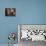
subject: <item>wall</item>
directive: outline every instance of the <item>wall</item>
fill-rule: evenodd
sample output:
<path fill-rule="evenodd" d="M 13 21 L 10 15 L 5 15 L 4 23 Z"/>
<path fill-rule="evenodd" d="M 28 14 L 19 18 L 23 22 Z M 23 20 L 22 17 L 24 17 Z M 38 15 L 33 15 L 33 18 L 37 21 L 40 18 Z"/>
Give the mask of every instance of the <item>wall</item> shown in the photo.
<path fill-rule="evenodd" d="M 7 37 L 9 33 L 9 32 L 13 31 L 11 32 L 17 32 L 17 24 L 46 24 L 46 0 L 0 0 L 0 44 L 5 44 L 6 43 L 7 45 L 8 41 Z M 16 9 L 16 17 L 6 17 L 4 13 L 6 7 L 7 9 L 9 7 L 15 7 Z M 16 42 L 17 42 L 17 41 L 16 40 Z"/>
<path fill-rule="evenodd" d="M 8 39 L 8 34 L 11 32 L 16 32 L 16 34 L 18 34 L 17 31 L 18 33 L 17 28 L 17 23 L 20 23 L 18 22 L 19 18 L 19 16 L 18 18 L 16 14 L 16 17 L 9 17 L 5 16 L 5 8 L 10 8 L 8 7 L 12 8 L 11 7 L 15 8 L 13 7 L 17 8 L 16 7 L 15 3 L 16 4 L 14 1 L 10 0 L 11 1 L 7 0 L 1 0 L 0 3 L 0 44 L 7 44 L 9 42 Z M 17 43 L 18 41 L 17 42 L 18 37 L 15 42 Z"/>

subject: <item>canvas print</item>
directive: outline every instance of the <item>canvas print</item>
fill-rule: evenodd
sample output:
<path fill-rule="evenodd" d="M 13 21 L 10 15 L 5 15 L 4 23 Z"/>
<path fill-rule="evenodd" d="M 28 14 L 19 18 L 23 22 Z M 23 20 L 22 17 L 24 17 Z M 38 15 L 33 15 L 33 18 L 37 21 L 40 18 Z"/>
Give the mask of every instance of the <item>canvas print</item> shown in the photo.
<path fill-rule="evenodd" d="M 5 16 L 16 16 L 16 8 L 5 8 Z"/>

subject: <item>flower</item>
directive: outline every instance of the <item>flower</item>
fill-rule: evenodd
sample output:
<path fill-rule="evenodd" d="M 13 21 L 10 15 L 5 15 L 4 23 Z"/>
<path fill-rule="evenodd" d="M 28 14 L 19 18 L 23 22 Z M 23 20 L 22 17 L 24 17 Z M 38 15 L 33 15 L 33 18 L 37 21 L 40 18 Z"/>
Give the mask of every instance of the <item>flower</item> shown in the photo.
<path fill-rule="evenodd" d="M 9 40 L 14 40 L 15 42 L 16 34 L 14 32 L 12 33 L 10 33 L 8 37 Z"/>

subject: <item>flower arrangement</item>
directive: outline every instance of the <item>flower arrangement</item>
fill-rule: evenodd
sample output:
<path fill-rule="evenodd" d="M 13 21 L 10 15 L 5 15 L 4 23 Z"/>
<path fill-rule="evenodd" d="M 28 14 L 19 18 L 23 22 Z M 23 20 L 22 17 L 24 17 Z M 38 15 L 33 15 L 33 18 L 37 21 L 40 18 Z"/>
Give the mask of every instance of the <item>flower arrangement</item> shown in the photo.
<path fill-rule="evenodd" d="M 9 40 L 14 40 L 15 42 L 16 34 L 14 32 L 12 33 L 10 33 L 8 37 Z"/>
<path fill-rule="evenodd" d="M 9 34 L 8 39 L 9 40 L 13 42 L 14 40 L 15 42 L 16 37 L 16 33 L 13 32 Z M 8 46 L 9 46 L 9 42 L 8 41 Z"/>

